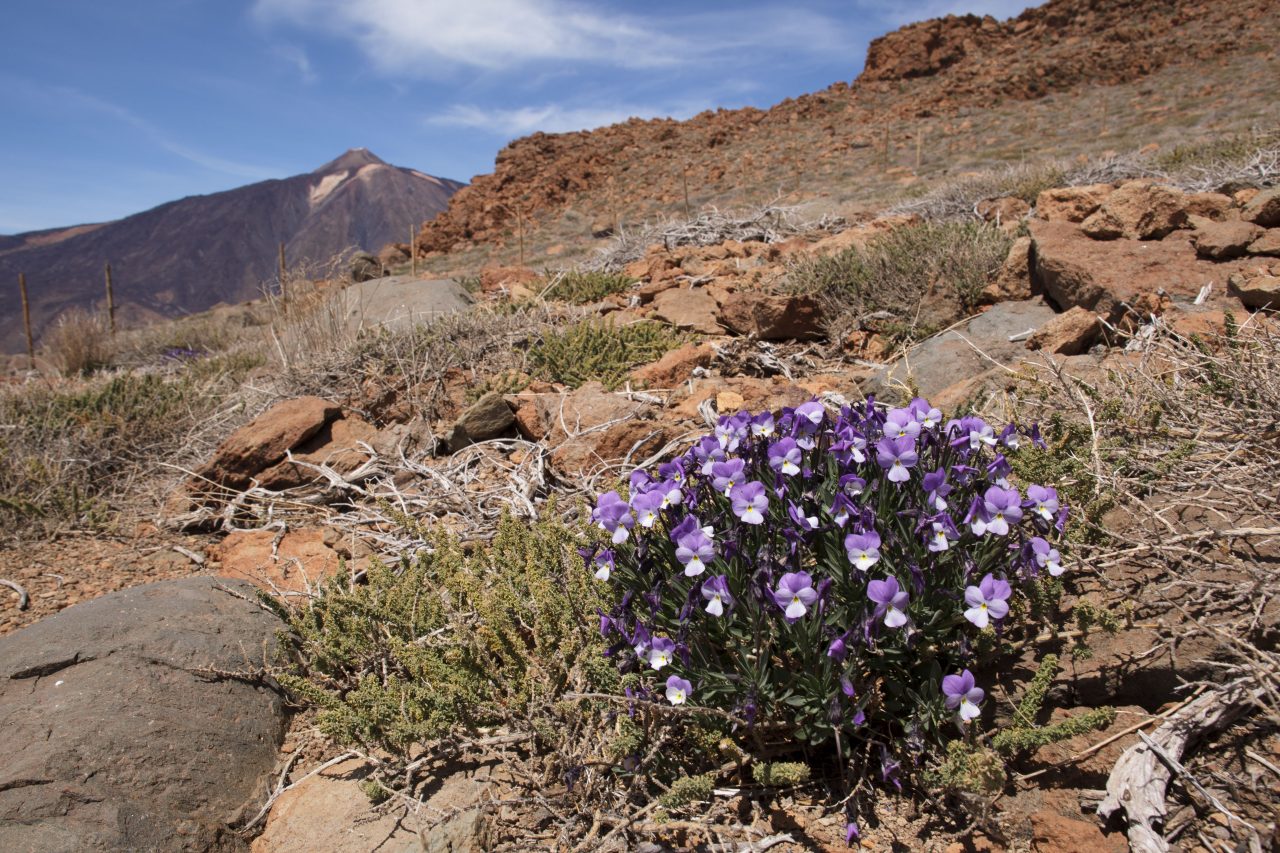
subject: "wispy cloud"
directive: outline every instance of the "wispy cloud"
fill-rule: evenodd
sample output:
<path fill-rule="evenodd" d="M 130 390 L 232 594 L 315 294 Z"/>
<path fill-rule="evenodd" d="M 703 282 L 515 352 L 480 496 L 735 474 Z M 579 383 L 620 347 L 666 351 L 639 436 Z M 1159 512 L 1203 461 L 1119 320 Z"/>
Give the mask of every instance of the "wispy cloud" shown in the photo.
<path fill-rule="evenodd" d="M 132 127 L 153 144 L 163 150 L 186 161 L 206 169 L 236 177 L 259 180 L 277 176 L 277 172 L 255 165 L 243 163 L 219 157 L 189 146 L 174 139 L 160 127 L 122 106 L 71 87 L 49 87 L 54 97 L 60 103 L 77 105 L 109 116 Z"/>
<path fill-rule="evenodd" d="M 318 79 L 308 55 L 301 47 L 293 44 L 281 43 L 273 46 L 272 51 L 277 57 L 297 70 L 303 82 L 307 84 L 312 84 Z"/>
<path fill-rule="evenodd" d="M 570 0 L 470 0 L 466 5 L 449 0 L 256 0 L 254 15 L 267 25 L 283 23 L 353 40 L 377 70 L 392 77 L 442 74 L 459 67 L 504 71 L 534 63 L 592 64 L 625 69 L 685 68 L 751 50 L 778 59 L 801 49 L 808 56 L 848 51 L 858 38 L 859 15 L 836 16 L 776 3 L 745 2 L 731 12 L 692 11 L 676 15 L 636 12 L 644 6 L 581 3 Z"/>
<path fill-rule="evenodd" d="M 695 110 L 673 110 L 641 105 L 631 105 L 570 107 L 556 104 L 546 104 L 512 109 L 486 108 L 474 105 L 455 105 L 444 112 L 426 119 L 427 124 L 482 130 L 500 136 L 518 136 L 540 131 L 551 133 L 592 129 L 625 121 L 632 117 L 648 118 L 659 117 L 686 118 Z"/>
<path fill-rule="evenodd" d="M 602 14 L 590 5 L 577 5 L 561 0 L 470 0 L 466 4 L 448 0 L 258 0 L 253 13 L 264 22 L 287 22 L 304 28 L 351 36 L 378 70 L 394 74 L 436 73 L 458 65 L 500 70 L 533 61 L 591 61 L 638 68 L 675 64 L 679 55 L 678 44 L 629 15 Z"/>

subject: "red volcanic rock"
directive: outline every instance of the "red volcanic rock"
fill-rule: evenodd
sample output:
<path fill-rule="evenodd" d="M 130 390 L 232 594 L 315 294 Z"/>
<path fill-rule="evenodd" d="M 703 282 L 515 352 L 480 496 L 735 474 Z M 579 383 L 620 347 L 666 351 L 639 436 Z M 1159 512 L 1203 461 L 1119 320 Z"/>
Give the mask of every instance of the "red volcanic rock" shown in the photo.
<path fill-rule="evenodd" d="M 964 59 L 967 55 L 983 53 L 1004 34 L 1003 28 L 994 18 L 972 15 L 950 16 L 912 24 L 873 40 L 869 47 L 863 71 L 858 82 L 887 81 L 934 75 Z"/>

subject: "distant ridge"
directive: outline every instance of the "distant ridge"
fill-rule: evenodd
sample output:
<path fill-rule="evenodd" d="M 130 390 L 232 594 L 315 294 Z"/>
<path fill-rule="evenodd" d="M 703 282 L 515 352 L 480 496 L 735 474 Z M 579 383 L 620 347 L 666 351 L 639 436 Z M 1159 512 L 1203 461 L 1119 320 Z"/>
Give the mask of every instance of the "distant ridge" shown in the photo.
<path fill-rule="evenodd" d="M 13 353 L 25 348 L 16 280 L 18 272 L 26 273 L 37 335 L 68 307 L 98 304 L 103 294 L 103 264 L 111 262 L 120 318 L 127 323 L 203 310 L 221 302 L 238 302 L 258 295 L 263 282 L 275 278 L 278 243 L 285 243 L 288 263 L 321 262 L 350 247 L 375 251 L 391 240 L 404 240 L 409 226 L 434 218 L 463 183 L 388 164 L 366 148 L 353 148 L 312 172 L 279 180 L 270 180 L 219 193 L 185 198 L 112 222 L 0 236 L 0 350 Z"/>

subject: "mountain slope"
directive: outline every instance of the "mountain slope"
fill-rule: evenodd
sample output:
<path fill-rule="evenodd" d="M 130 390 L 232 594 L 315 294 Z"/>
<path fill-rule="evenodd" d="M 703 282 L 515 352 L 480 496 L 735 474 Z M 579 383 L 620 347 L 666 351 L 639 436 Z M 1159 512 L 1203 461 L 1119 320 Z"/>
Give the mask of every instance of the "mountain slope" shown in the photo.
<path fill-rule="evenodd" d="M 354 149 L 309 174 L 262 182 L 220 193 L 186 198 L 110 223 L 17 235 L 0 241 L 0 347 L 9 353 L 24 348 L 19 302 L 14 282 L 19 271 L 26 273 L 37 334 L 69 306 L 97 304 L 103 297 L 103 264 L 112 264 L 116 302 L 125 321 L 200 311 L 219 302 L 236 302 L 257 296 L 263 283 L 275 279 L 278 245 L 285 242 L 287 263 L 323 262 L 339 252 L 352 248 L 375 250 L 392 239 L 403 239 L 408 228 L 441 212 L 460 183 L 389 165 L 364 149 Z"/>
<path fill-rule="evenodd" d="M 686 121 L 636 119 L 594 131 L 533 135 L 514 141 L 498 154 L 492 174 L 481 176 L 451 200 L 449 210 L 423 228 L 421 250 L 447 252 L 471 244 L 508 242 L 518 213 L 546 224 L 570 210 L 589 223 L 633 222 L 682 213 L 686 192 L 693 206 L 753 204 L 780 197 L 789 203 L 827 195 L 869 201 L 885 199 L 915 178 L 996 165 L 1037 155 L 1067 156 L 1238 130 L 1280 121 L 1273 85 L 1280 75 L 1273 25 L 1280 19 L 1279 0 L 1053 0 L 1007 21 L 969 15 L 914 23 L 873 41 L 859 79 L 783 102 L 770 109 L 709 110 Z"/>

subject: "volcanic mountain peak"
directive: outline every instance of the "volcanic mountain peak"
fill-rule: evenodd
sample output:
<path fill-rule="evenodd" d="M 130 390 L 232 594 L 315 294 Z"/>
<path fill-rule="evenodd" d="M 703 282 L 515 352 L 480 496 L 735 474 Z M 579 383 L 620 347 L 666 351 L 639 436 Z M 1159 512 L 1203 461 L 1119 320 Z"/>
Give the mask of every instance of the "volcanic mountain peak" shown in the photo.
<path fill-rule="evenodd" d="M 322 174 L 350 170 L 356 170 L 368 165 L 388 165 L 365 147 L 349 149 L 337 158 L 314 170 L 313 174 Z"/>

